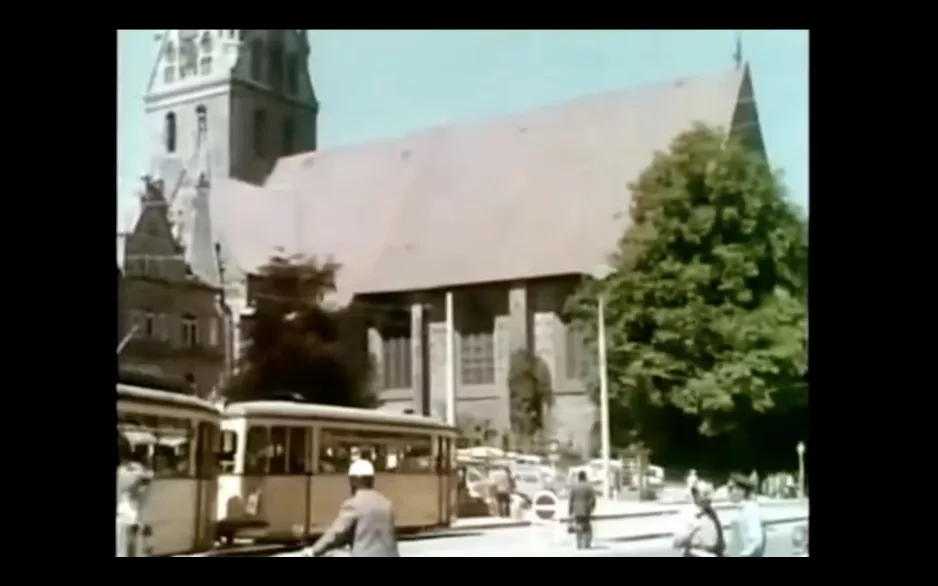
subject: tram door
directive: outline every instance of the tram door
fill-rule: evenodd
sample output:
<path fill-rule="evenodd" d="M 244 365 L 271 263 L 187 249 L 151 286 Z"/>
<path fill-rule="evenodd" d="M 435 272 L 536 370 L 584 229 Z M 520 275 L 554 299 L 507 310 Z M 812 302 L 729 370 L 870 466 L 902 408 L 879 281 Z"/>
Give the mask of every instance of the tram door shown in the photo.
<path fill-rule="evenodd" d="M 452 498 L 453 492 L 455 485 L 452 476 L 451 453 L 451 442 L 448 438 L 438 437 L 437 441 L 438 459 L 438 478 L 439 485 L 438 500 L 440 513 L 439 518 L 440 523 L 444 526 L 450 526 L 455 503 Z"/>
<path fill-rule="evenodd" d="M 438 512 L 437 519 L 437 523 L 441 525 L 446 523 L 446 511 L 444 499 L 446 491 L 446 468 L 444 442 L 443 437 L 436 437 L 436 465 L 437 487 L 437 508 Z"/>
<path fill-rule="evenodd" d="M 205 422 L 200 422 L 198 430 L 198 449 L 197 472 L 198 490 L 196 514 L 196 544 L 201 548 L 208 548 L 212 546 L 215 539 L 214 528 L 217 492 L 217 453 L 220 441 L 220 434 L 219 429 L 216 425 Z"/>

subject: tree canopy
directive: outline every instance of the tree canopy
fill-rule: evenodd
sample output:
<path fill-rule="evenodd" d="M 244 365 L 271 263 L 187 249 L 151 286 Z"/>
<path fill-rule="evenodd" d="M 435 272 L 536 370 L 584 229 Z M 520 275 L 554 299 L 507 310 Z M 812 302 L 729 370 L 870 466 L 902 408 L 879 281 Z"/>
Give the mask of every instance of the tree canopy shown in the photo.
<path fill-rule="evenodd" d="M 543 441 L 542 435 L 547 426 L 549 410 L 553 403 L 553 395 L 550 372 L 546 364 L 530 350 L 518 350 L 511 356 L 507 383 L 510 399 L 510 417 L 511 431 L 519 448 L 530 448 Z"/>
<path fill-rule="evenodd" d="M 328 308 L 322 304 L 327 294 L 334 291 L 339 265 L 331 261 L 321 262 L 314 258 L 299 256 L 286 257 L 276 256 L 249 281 L 249 294 L 255 310 L 252 317 L 245 321 L 242 336 L 247 348 L 240 357 L 238 373 L 231 380 L 224 395 L 230 400 L 248 400 L 289 396 L 297 396 L 308 402 L 342 406 L 373 407 L 376 401 L 371 388 L 372 367 L 367 353 L 351 346 L 343 336 L 346 325 L 351 323 L 348 311 Z"/>
<path fill-rule="evenodd" d="M 659 153 L 631 188 L 631 223 L 609 263 L 614 271 L 606 280 L 586 280 L 571 300 L 570 310 L 589 342 L 595 346 L 598 297 L 605 299 L 611 412 L 620 435 L 641 439 L 659 433 L 669 411 L 693 420 L 698 434 L 711 437 L 738 432 L 761 414 L 786 412 L 806 406 L 807 225 L 799 210 L 786 199 L 780 182 L 761 153 L 748 149 L 719 131 L 700 126 L 673 139 L 668 153 Z"/>

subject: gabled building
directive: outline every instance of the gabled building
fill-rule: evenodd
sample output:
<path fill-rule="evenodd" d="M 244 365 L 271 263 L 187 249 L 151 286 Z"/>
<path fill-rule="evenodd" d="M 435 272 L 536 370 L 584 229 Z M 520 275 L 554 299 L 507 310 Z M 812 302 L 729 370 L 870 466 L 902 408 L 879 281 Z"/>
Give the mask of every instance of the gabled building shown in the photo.
<path fill-rule="evenodd" d="M 712 77 L 679 80 L 578 99 L 569 103 L 471 124 L 436 128 L 388 140 L 315 152 L 315 97 L 309 77 L 301 76 L 302 89 L 291 97 L 274 75 L 283 54 L 274 31 L 245 31 L 222 40 L 236 57 L 221 74 L 225 79 L 167 87 L 158 99 L 148 95 L 148 107 L 161 120 L 177 109 L 194 112 L 210 93 L 199 84 L 217 84 L 219 117 L 209 128 L 217 127 L 223 138 L 212 139 L 209 185 L 197 199 L 171 201 L 186 216 L 210 218 L 209 238 L 184 221 L 186 258 L 216 255 L 226 274 L 223 283 L 235 321 L 251 311 L 246 280 L 275 253 L 300 253 L 333 258 L 341 264 L 336 301 L 361 317 L 360 342 L 376 361 L 383 408 L 443 414 L 446 382 L 445 293 L 455 293 L 458 414 L 509 431 L 507 375 L 511 355 L 520 349 L 534 352 L 550 370 L 555 400 L 549 437 L 586 448 L 595 432 L 596 408 L 586 394 L 586 375 L 591 360 L 563 312 L 566 300 L 582 278 L 607 260 L 629 223 L 630 183 L 675 136 L 698 122 L 726 128 L 761 151 L 763 143 L 749 68 L 745 65 Z M 258 160 L 245 165 L 244 144 L 270 144 L 275 129 L 255 122 L 283 114 L 281 109 L 304 114 L 305 148 L 285 149 L 265 178 Z M 285 30 L 288 51 L 308 51 L 304 36 Z M 170 62 L 166 38 L 181 38 L 180 31 L 168 32 L 156 67 L 157 74 Z M 177 112 L 175 133 L 193 133 L 181 121 Z M 265 55 L 267 66 L 255 63 L 257 54 Z M 157 159 L 172 154 L 168 142 Z"/>
<path fill-rule="evenodd" d="M 119 237 L 119 264 L 122 256 L 123 271 L 119 271 L 119 340 L 129 337 L 118 355 L 118 368 L 125 372 L 134 372 L 184 382 L 194 395 L 208 396 L 217 385 L 224 369 L 226 357 L 226 333 L 219 289 L 195 275 L 185 260 L 182 248 L 173 236 L 167 215 L 168 207 L 160 183 L 148 182 L 141 200 L 141 213 L 132 231 Z"/>

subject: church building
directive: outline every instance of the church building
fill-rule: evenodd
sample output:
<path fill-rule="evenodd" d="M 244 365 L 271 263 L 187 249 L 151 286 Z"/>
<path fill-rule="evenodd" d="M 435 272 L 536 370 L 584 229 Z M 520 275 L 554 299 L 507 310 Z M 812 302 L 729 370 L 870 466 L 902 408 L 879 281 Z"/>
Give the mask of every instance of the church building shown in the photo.
<path fill-rule="evenodd" d="M 673 137 L 698 122 L 721 127 L 764 151 L 749 67 L 745 63 L 717 75 L 672 81 L 581 98 L 571 102 L 474 123 L 428 129 L 388 140 L 317 150 L 316 130 L 319 107 L 306 64 L 310 51 L 305 30 L 166 30 L 145 97 L 153 145 L 152 174 L 162 181 L 169 218 L 186 267 L 202 281 L 221 288 L 232 327 L 251 310 L 246 279 L 275 254 L 302 253 L 340 262 L 336 303 L 357 308 L 362 317 L 361 342 L 376 362 L 382 409 L 423 412 L 441 417 L 445 411 L 446 365 L 445 296 L 450 291 L 454 298 L 457 416 L 486 422 L 499 433 L 509 432 L 508 372 L 510 357 L 519 350 L 532 351 L 550 371 L 554 400 L 547 436 L 586 450 L 594 443 L 597 410 L 585 391 L 592 358 L 568 323 L 563 306 L 579 282 L 605 262 L 629 224 L 630 184 Z"/>

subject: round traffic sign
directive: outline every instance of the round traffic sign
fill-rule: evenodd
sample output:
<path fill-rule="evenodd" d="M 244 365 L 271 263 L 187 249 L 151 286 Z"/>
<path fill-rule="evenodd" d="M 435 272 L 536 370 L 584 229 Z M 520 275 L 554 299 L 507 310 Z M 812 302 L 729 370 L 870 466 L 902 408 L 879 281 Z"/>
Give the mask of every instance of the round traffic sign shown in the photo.
<path fill-rule="evenodd" d="M 532 510 L 538 519 L 547 521 L 555 519 L 557 514 L 558 502 L 557 496 L 553 493 L 549 491 L 542 491 L 534 495 L 532 502 Z"/>

